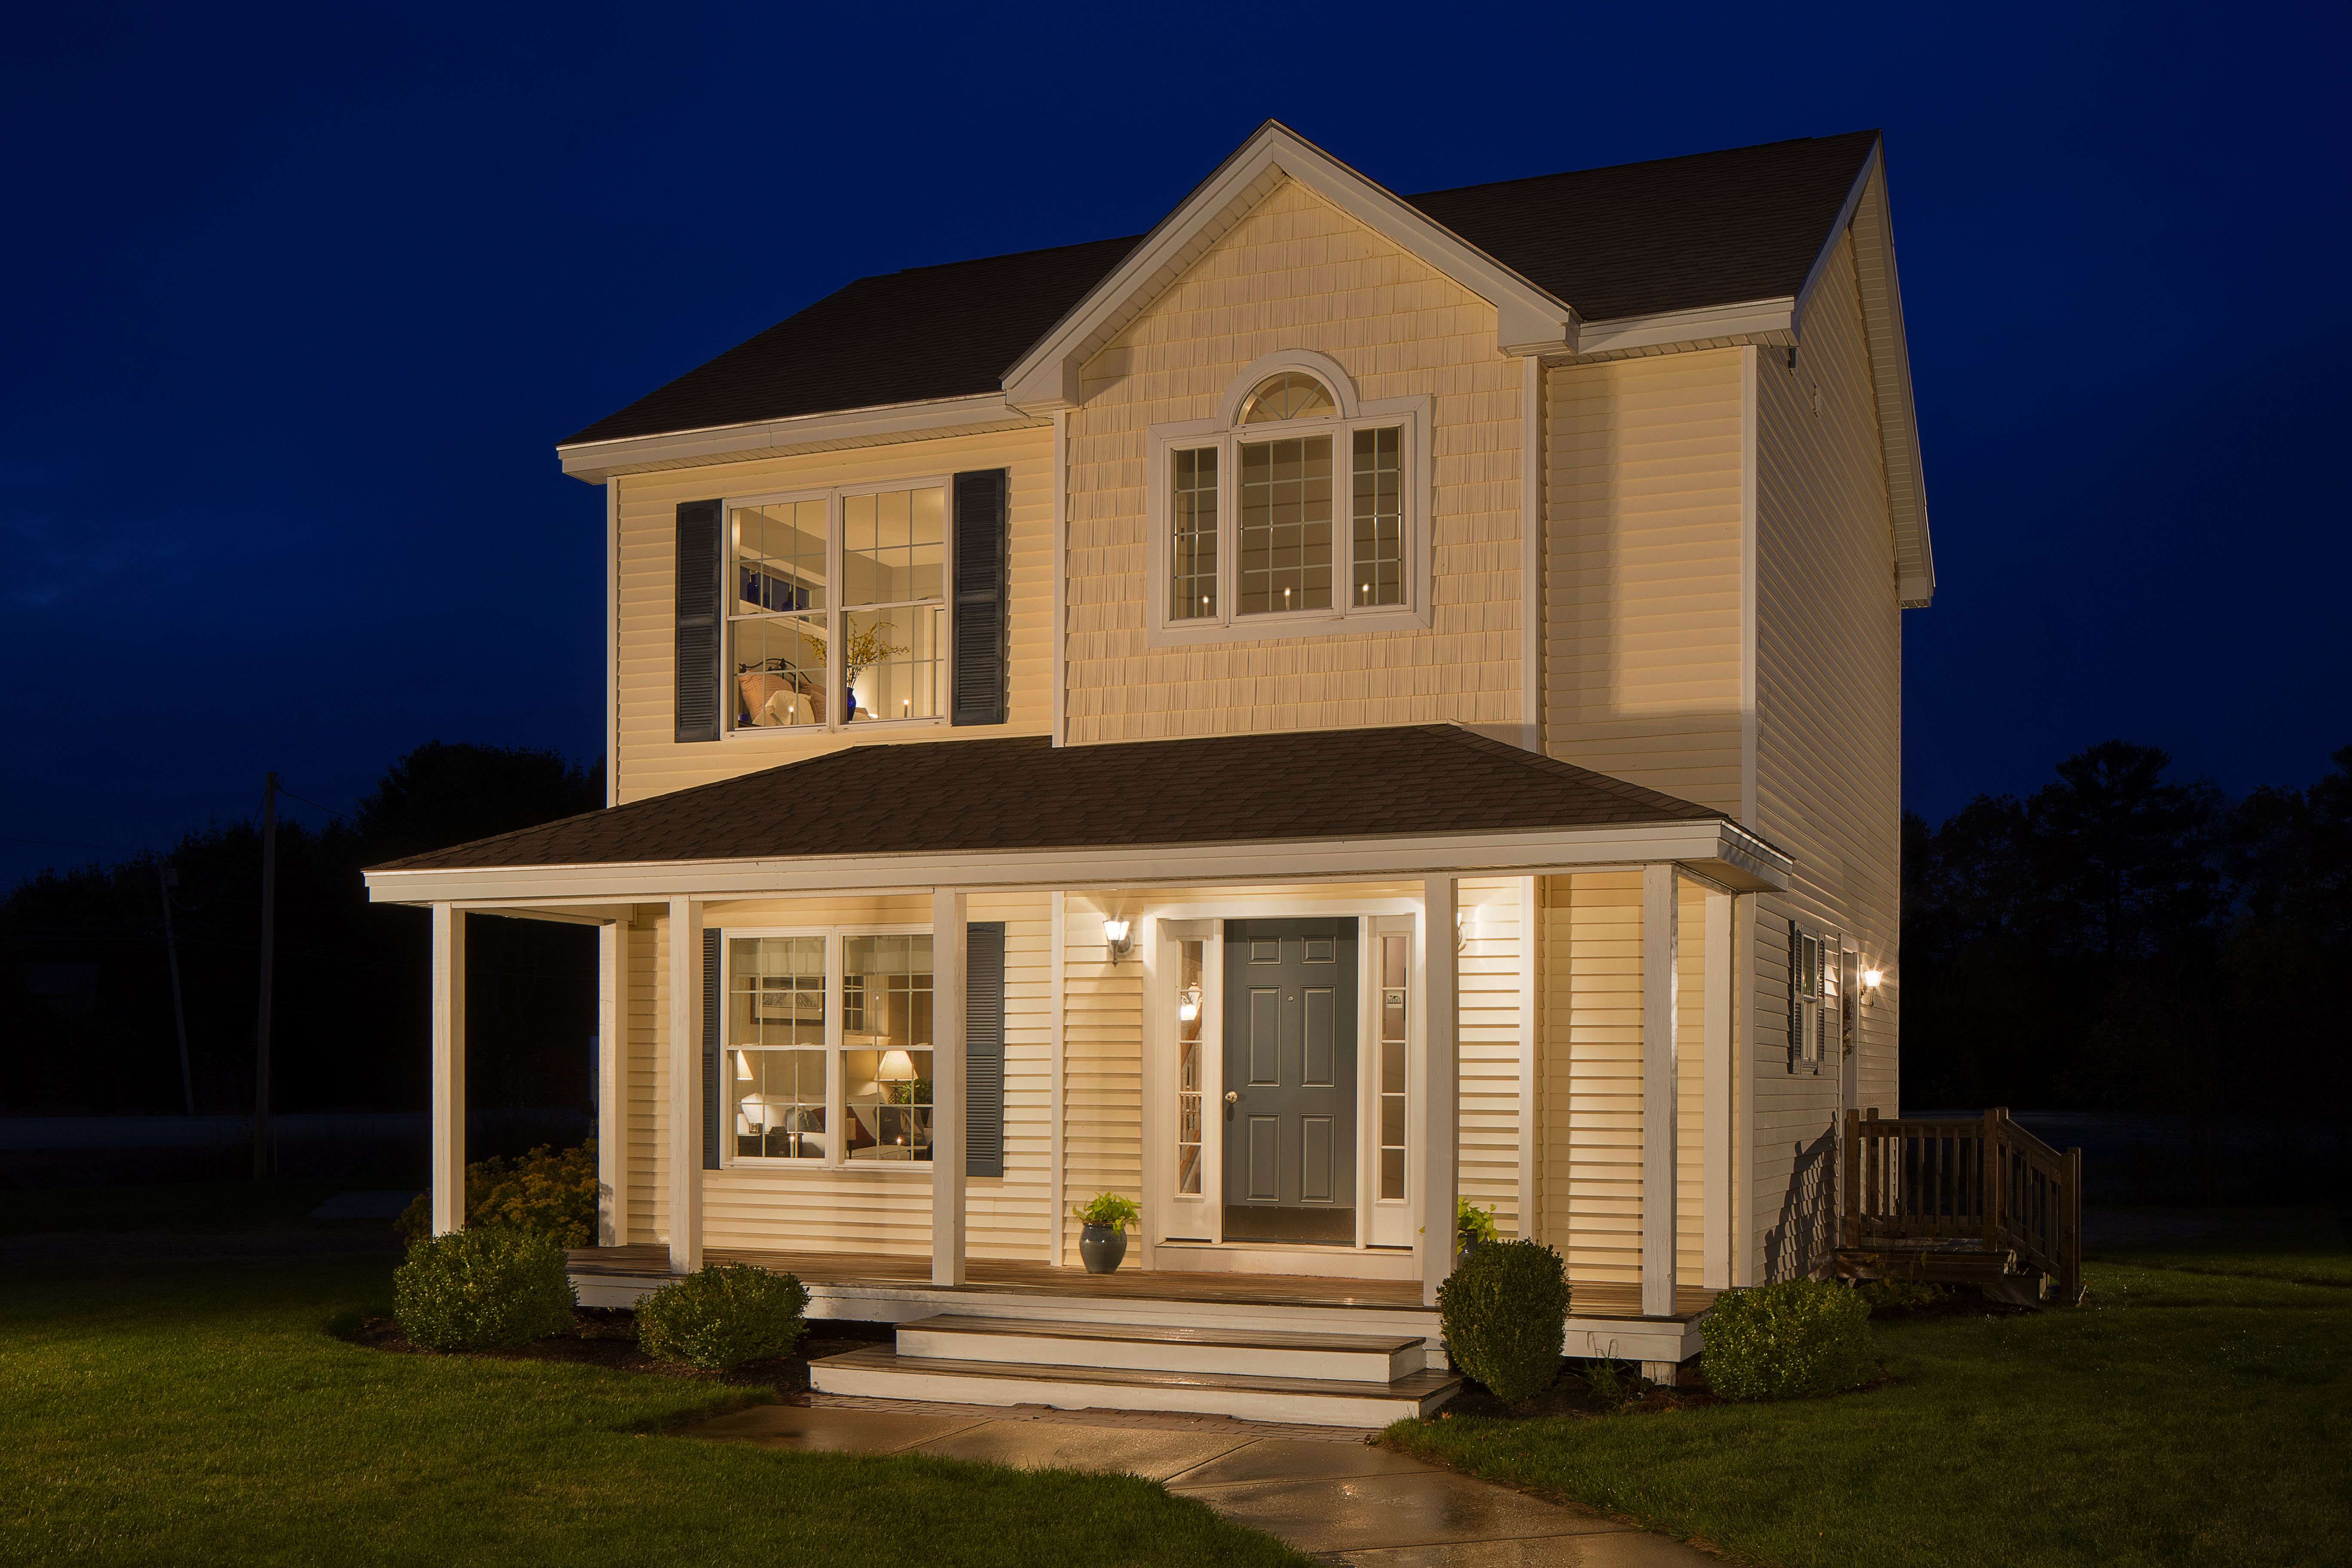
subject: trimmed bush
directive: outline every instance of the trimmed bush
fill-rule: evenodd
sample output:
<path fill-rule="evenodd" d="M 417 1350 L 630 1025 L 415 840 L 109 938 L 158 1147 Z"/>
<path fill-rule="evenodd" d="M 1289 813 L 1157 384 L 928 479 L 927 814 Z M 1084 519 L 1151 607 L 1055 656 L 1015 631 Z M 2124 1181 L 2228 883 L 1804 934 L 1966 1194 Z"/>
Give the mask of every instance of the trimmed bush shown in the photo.
<path fill-rule="evenodd" d="M 1486 1242 L 1464 1259 L 1440 1288 L 1439 1307 L 1445 1347 L 1455 1363 L 1501 1398 L 1516 1404 L 1530 1399 L 1549 1389 L 1560 1367 L 1570 1293 L 1562 1260 L 1551 1247 L 1533 1241 Z"/>
<path fill-rule="evenodd" d="M 1709 1389 L 1723 1398 L 1745 1401 L 1780 1399 L 1832 1394 L 1864 1383 L 1875 1368 L 1868 1322 L 1869 1306 L 1857 1292 L 1843 1284 L 1816 1280 L 1796 1280 L 1730 1291 L 1717 1298 L 1704 1321 L 1705 1346 L 1701 1362 Z"/>
<path fill-rule="evenodd" d="M 404 1333 L 415 1344 L 438 1351 L 467 1351 L 514 1347 L 572 1327 L 576 1297 L 567 1277 L 564 1250 L 543 1234 L 491 1226 L 416 1241 L 394 1277 L 394 1315 Z"/>
<path fill-rule="evenodd" d="M 635 1312 L 640 1345 L 650 1356 L 719 1372 L 788 1353 L 804 1333 L 808 1291 L 796 1277 L 742 1264 L 717 1264 L 674 1280 L 641 1301 Z"/>
<path fill-rule="evenodd" d="M 514 1160 L 493 1158 L 466 1166 L 466 1227 L 498 1226 L 542 1233 L 562 1247 L 583 1247 L 593 1243 L 598 1215 L 598 1164 L 596 1142 L 593 1136 L 578 1147 L 559 1151 L 544 1144 Z M 420 1194 L 395 1222 L 395 1232 L 411 1244 L 430 1234 L 431 1194 Z"/>

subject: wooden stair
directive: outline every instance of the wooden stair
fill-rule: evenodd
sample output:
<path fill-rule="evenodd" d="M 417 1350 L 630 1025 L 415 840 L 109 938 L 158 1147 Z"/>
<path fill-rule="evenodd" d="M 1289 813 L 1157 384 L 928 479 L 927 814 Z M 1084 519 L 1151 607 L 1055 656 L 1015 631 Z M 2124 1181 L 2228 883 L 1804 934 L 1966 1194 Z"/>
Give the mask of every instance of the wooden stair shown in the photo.
<path fill-rule="evenodd" d="M 1412 1337 L 1156 1327 L 1097 1322 L 1057 1323 L 944 1314 L 901 1324 L 894 1349 L 873 1347 L 811 1363 L 811 1387 L 824 1394 L 974 1405 L 1022 1405 L 1217 1415 L 1295 1424 L 1370 1428 L 1432 1413 L 1460 1390 L 1457 1374 L 1428 1369 L 1425 1341 Z"/>

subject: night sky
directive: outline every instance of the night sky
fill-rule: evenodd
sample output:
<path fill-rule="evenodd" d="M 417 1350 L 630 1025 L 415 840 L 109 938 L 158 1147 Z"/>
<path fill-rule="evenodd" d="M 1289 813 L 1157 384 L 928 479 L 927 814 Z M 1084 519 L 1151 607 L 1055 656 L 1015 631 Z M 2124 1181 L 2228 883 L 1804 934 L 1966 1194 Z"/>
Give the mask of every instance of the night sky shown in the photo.
<path fill-rule="evenodd" d="M 127 854 L 257 810 L 263 770 L 342 810 L 401 752 L 429 738 L 553 746 L 585 761 L 601 746 L 602 492 L 559 475 L 554 441 L 861 274 L 1144 230 L 1268 116 L 1405 192 L 1874 126 L 1884 127 L 1941 584 L 1935 607 L 1907 615 L 1907 798 L 1937 817 L 1979 791 L 2030 790 L 2071 750 L 2112 735 L 2160 745 L 2230 789 L 2311 780 L 2352 736 L 2351 546 L 2341 481 L 2352 403 L 2352 169 L 2346 9 L 1983 8 L 1703 8 L 1190 7 L 1176 11 L 959 7 L 939 18 L 876 6 L 593 9 L 27 7 L 0 47 L 8 243 L 0 247 L 1 888 L 44 866 Z"/>

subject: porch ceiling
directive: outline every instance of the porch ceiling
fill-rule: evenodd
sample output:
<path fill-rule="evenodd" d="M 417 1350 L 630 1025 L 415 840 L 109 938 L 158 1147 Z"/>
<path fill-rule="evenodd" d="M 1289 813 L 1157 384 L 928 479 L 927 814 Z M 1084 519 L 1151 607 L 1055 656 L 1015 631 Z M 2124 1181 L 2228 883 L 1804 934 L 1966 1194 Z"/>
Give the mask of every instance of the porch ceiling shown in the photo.
<path fill-rule="evenodd" d="M 1056 748 L 1042 736 L 866 745 L 394 862 L 367 872 L 373 898 L 398 901 L 510 896 L 580 899 L 934 885 L 1097 885 L 1284 876 L 1314 879 L 1675 860 L 1737 889 L 1780 885 L 1789 858 L 1717 811 L 1497 742 L 1455 724 L 1269 733 Z"/>

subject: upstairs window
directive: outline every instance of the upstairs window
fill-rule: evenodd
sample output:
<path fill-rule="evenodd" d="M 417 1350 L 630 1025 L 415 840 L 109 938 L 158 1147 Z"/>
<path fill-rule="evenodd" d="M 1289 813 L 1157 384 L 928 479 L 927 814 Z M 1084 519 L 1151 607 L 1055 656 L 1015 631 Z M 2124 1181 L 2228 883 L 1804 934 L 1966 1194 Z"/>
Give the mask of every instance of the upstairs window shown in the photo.
<path fill-rule="evenodd" d="M 1425 426 L 1424 400 L 1358 405 L 1337 366 L 1326 363 L 1251 373 L 1221 419 L 1152 430 L 1153 570 L 1163 611 L 1150 627 L 1155 641 L 1177 643 L 1310 635 L 1318 631 L 1426 625 L 1427 590 L 1413 479 Z M 1318 355 L 1282 356 L 1314 363 Z"/>
<path fill-rule="evenodd" d="M 838 728 L 879 722 L 939 721 L 947 711 L 946 488 L 942 480 L 734 503 L 730 510 L 733 597 L 728 616 L 733 729 Z"/>

